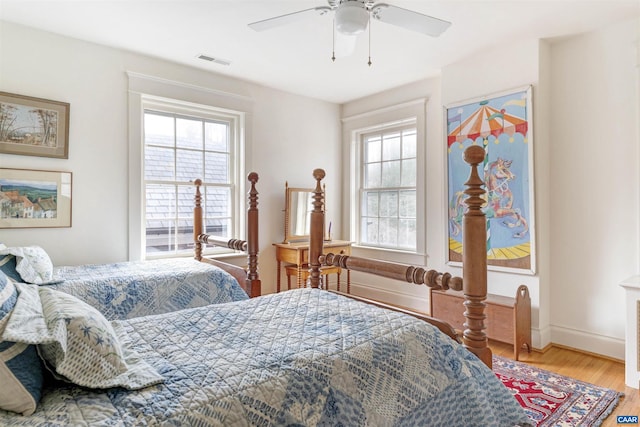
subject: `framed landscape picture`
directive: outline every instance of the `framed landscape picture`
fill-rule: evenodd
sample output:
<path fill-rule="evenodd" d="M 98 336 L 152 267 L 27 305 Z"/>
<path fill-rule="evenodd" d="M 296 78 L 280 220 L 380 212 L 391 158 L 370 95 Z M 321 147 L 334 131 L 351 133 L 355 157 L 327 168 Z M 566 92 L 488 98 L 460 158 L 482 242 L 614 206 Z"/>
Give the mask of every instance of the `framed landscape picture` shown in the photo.
<path fill-rule="evenodd" d="M 486 192 L 483 210 L 487 218 L 487 263 L 489 269 L 510 271 L 529 274 L 535 274 L 535 251 L 533 173 L 533 134 L 531 86 L 453 104 L 445 107 L 446 130 L 448 231 L 447 252 L 449 264 L 458 265 L 462 262 L 462 217 L 466 208 L 465 202 L 464 185 L 469 176 L 469 167 L 464 161 L 462 156 L 465 149 L 471 145 L 478 145 L 484 148 L 485 154 L 484 162 L 479 165 L 479 175 L 484 179 Z"/>
<path fill-rule="evenodd" d="M 71 227 L 72 172 L 67 172 L 0 168 L 0 228 L 31 228 L 54 227 Z"/>
<path fill-rule="evenodd" d="M 0 92 L 0 153 L 60 158 L 68 159 L 69 110 L 71 106 L 67 103 L 48 100 L 3 92 Z"/>

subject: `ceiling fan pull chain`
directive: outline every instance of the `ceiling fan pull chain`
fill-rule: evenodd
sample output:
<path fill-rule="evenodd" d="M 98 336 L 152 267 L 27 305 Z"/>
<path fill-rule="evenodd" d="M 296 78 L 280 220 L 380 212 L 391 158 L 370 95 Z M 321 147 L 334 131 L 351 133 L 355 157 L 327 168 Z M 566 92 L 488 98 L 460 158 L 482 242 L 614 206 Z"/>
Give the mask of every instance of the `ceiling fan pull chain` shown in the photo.
<path fill-rule="evenodd" d="M 335 35 L 336 31 L 335 24 L 335 18 L 333 19 L 332 38 L 332 62 L 335 62 L 336 57 L 335 56 Z"/>
<path fill-rule="evenodd" d="M 369 52 L 368 65 L 370 68 L 372 64 L 371 57 L 371 17 L 369 13 L 369 21 L 368 25 L 369 33 L 368 31 L 369 41 Z"/>

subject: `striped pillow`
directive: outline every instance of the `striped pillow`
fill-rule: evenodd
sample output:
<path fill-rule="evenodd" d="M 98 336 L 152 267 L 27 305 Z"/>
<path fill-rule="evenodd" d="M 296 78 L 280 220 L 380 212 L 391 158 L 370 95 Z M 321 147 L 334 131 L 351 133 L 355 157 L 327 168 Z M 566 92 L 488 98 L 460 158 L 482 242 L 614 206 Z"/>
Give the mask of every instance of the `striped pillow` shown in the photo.
<path fill-rule="evenodd" d="M 16 287 L 0 269 L 0 385 L 0 409 L 20 413 L 27 416 L 34 412 L 41 397 L 43 382 L 43 376 L 41 362 L 34 345 L 1 340 L 8 320 L 16 304 L 18 293 Z"/>

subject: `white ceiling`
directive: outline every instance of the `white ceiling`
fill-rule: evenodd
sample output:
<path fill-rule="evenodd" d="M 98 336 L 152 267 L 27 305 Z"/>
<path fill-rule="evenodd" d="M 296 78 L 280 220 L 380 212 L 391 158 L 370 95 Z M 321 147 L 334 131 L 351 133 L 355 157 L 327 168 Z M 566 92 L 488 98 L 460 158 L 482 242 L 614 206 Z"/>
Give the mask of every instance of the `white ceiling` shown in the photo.
<path fill-rule="evenodd" d="M 377 21 L 371 24 L 371 51 L 372 67 L 368 67 L 368 38 L 365 32 L 358 37 L 354 54 L 331 62 L 332 42 L 332 20 L 330 16 L 316 16 L 263 32 L 256 32 L 248 27 L 248 23 L 326 4 L 326 0 L 235 0 L 231 1 L 211 0 L 74 0 L 0 0 L 0 19 L 76 38 L 124 49 L 255 82 L 266 86 L 332 102 L 341 103 L 397 86 L 436 75 L 442 67 L 483 49 L 510 45 L 513 40 L 536 38 L 551 39 L 592 30 L 615 22 L 640 16 L 640 0 L 623 1 L 613 0 L 505 0 L 501 1 L 449 0 L 434 1 L 388 0 L 384 2 L 452 22 L 451 27 L 437 39 Z M 198 53 L 230 60 L 231 65 L 225 66 L 196 59 Z"/>

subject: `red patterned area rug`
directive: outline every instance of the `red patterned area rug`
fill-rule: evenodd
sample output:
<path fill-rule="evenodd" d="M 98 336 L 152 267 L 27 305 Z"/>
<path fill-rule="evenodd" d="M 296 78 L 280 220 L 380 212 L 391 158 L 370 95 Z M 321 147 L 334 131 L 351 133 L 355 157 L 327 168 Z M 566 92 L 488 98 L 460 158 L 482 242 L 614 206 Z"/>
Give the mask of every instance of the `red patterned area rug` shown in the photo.
<path fill-rule="evenodd" d="M 493 360 L 493 370 L 506 387 L 510 389 L 536 427 L 561 426 L 571 426 L 592 427 L 600 426 L 603 421 L 613 410 L 618 403 L 622 393 L 547 371 L 530 365 L 494 355 Z"/>

